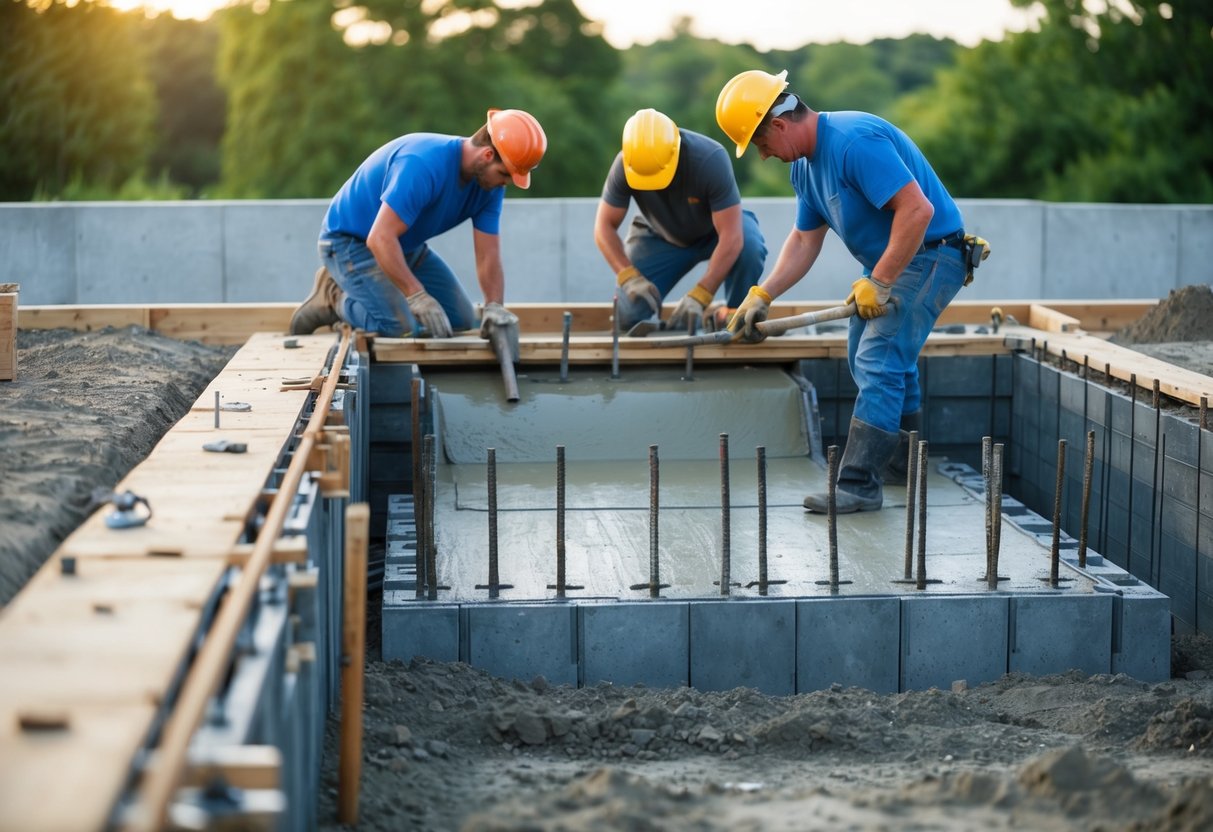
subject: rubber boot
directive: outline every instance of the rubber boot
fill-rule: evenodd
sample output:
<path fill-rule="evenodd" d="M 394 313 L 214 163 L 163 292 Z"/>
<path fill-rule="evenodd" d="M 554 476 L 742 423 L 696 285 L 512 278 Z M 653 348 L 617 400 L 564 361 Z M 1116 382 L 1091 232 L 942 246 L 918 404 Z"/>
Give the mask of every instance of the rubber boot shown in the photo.
<path fill-rule="evenodd" d="M 900 423 L 900 440 L 898 446 L 884 470 L 883 475 L 884 484 L 906 486 L 906 480 L 909 448 L 909 435 L 913 430 L 919 433 L 919 440 L 924 439 L 922 432 L 922 418 L 921 410 L 902 415 Z"/>
<path fill-rule="evenodd" d="M 342 292 L 325 267 L 321 266 L 316 273 L 311 293 L 292 315 L 290 326 L 290 335 L 309 335 L 319 328 L 336 324 L 341 320 L 338 310 L 342 301 Z"/>
<path fill-rule="evenodd" d="M 845 450 L 839 468 L 835 497 L 837 514 L 877 510 L 882 507 L 883 493 L 882 471 L 899 444 L 900 433 L 881 430 L 852 417 Z M 828 493 L 809 494 L 804 501 L 804 507 L 811 512 L 827 513 Z"/>

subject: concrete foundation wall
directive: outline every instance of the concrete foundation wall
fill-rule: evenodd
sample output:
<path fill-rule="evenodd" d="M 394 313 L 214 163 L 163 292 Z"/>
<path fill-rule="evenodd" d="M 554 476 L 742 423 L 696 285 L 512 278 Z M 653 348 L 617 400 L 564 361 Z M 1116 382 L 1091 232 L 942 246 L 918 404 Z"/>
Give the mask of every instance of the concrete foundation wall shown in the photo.
<path fill-rule="evenodd" d="M 299 301 L 306 293 L 317 264 L 316 237 L 328 200 L 101 203 L 0 203 L 0 261 L 6 265 L 4 280 L 21 283 L 23 305 L 53 304 Z M 972 299 L 1158 298 L 1179 287 L 1209 280 L 1207 264 L 1213 257 L 1213 206 L 1191 205 L 1168 206 L 1049 203 L 1026 200 L 972 200 L 960 200 L 968 229 L 989 239 L 993 253 L 961 298 Z M 614 278 L 592 241 L 597 198 L 540 199 L 508 198 L 501 226 L 508 300 L 588 302 L 610 300 Z M 784 296 L 791 300 L 831 300 L 844 296 L 860 268 L 832 233 L 812 274 Z M 768 244 L 767 270 L 771 269 L 796 213 L 793 198 L 750 198 L 742 203 L 757 215 Z M 481 300 L 474 272 L 470 226 L 466 223 L 431 242 L 459 275 L 474 301 Z"/>

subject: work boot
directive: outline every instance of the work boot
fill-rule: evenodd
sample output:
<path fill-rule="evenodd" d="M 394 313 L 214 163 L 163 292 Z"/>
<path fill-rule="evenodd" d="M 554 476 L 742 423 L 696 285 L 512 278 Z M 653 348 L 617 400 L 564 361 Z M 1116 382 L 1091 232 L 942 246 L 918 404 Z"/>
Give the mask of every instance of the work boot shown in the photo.
<path fill-rule="evenodd" d="M 837 514 L 877 510 L 882 507 L 882 471 L 899 444 L 900 434 L 879 429 L 856 418 L 852 418 L 845 450 L 839 468 L 835 497 Z M 804 501 L 804 507 L 811 512 L 828 513 L 828 492 L 809 494 Z"/>
<path fill-rule="evenodd" d="M 342 292 L 325 267 L 321 266 L 316 273 L 311 293 L 293 314 L 290 323 L 290 335 L 308 335 L 320 328 L 338 323 L 341 319 L 338 311 L 342 300 Z"/>
<path fill-rule="evenodd" d="M 918 432 L 920 441 L 924 439 L 922 431 L 922 417 L 921 410 L 901 415 L 900 428 L 900 442 L 885 468 L 883 474 L 883 484 L 906 486 L 909 447 L 909 434 L 913 431 Z"/>

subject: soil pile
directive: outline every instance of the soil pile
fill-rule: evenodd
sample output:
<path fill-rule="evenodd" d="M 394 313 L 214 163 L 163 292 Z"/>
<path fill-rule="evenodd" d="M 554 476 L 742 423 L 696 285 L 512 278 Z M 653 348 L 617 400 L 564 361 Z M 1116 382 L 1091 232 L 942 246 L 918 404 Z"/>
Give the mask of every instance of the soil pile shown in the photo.
<path fill-rule="evenodd" d="M 1140 319 L 1116 333 L 1110 340 L 1114 343 L 1125 345 L 1204 341 L 1213 339 L 1213 291 L 1208 284 L 1198 284 L 1171 291 L 1167 297 Z"/>
<path fill-rule="evenodd" d="M 0 578 L 0 606 L 6 604 L 62 542 L 92 511 L 94 489 L 107 491 L 148 454 L 163 434 L 184 414 L 228 360 L 233 350 L 174 340 L 139 327 L 83 333 L 68 330 L 18 331 L 17 380 L 0 383 Z"/>

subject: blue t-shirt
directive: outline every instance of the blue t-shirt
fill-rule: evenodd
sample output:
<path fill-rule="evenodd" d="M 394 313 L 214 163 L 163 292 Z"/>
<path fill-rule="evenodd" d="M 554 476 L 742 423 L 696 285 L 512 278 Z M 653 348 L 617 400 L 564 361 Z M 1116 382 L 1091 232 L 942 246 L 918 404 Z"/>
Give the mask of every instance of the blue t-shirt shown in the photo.
<path fill-rule="evenodd" d="M 904 132 L 885 120 L 870 114 L 853 111 L 820 113 L 817 128 L 817 143 L 813 157 L 794 160 L 789 177 L 798 198 L 797 230 L 813 230 L 825 223 L 836 232 L 856 259 L 870 272 L 887 247 L 894 213 L 882 209 L 889 199 L 914 179 L 936 210 L 926 232 L 925 240 L 939 239 L 964 228 L 961 212 L 920 150 Z"/>
<path fill-rule="evenodd" d="M 345 233 L 365 241 L 382 203 L 388 204 L 409 228 L 400 239 L 404 251 L 414 251 L 423 243 L 471 218 L 475 229 L 497 235 L 504 196 L 504 187 L 485 190 L 474 180 L 464 183 L 460 181 L 462 137 L 427 133 L 415 133 L 399 137 L 380 147 L 363 162 L 332 199 L 322 225 L 322 233 Z"/>

